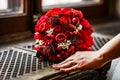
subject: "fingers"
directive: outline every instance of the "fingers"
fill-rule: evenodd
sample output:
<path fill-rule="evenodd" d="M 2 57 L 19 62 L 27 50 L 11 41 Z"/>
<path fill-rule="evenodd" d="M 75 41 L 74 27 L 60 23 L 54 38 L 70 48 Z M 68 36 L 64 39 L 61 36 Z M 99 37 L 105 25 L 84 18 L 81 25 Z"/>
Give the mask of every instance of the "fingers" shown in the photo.
<path fill-rule="evenodd" d="M 67 67 L 65 66 L 64 68 L 64 65 L 61 69 L 60 67 L 60 71 L 65 72 L 69 72 L 77 70 L 85 70 L 84 66 L 85 68 L 84 61 L 81 61 L 78 65 L 77 63 L 72 65 L 72 66 Z"/>
<path fill-rule="evenodd" d="M 69 61 L 66 60 L 58 64 L 53 64 L 53 68 L 55 69 L 59 69 L 61 65 L 67 63 Z"/>
<path fill-rule="evenodd" d="M 75 62 L 71 61 L 67 61 L 66 63 L 62 64 L 54 64 L 53 67 L 55 69 L 65 68 L 70 67 L 76 64 Z"/>
<path fill-rule="evenodd" d="M 78 65 L 76 65 L 66 68 L 61 68 L 60 71 L 65 72 L 69 72 L 73 71 L 78 70 Z"/>
<path fill-rule="evenodd" d="M 69 57 L 70 58 L 68 58 L 62 62 L 58 64 L 53 64 L 53 68 L 55 69 L 59 69 L 61 65 L 65 64 L 73 60 Z"/>
<path fill-rule="evenodd" d="M 60 68 L 65 68 L 70 67 L 76 64 L 75 62 L 71 61 L 65 63 L 61 65 L 60 64 Z"/>

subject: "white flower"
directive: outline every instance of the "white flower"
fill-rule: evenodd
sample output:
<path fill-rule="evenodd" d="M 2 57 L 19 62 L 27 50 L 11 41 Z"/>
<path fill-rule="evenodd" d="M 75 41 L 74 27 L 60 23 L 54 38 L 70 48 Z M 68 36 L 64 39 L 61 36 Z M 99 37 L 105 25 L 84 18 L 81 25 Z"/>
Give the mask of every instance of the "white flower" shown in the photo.
<path fill-rule="evenodd" d="M 41 46 L 42 45 L 45 43 L 41 40 L 36 40 L 36 42 L 35 43 Z"/>
<path fill-rule="evenodd" d="M 71 46 L 71 41 L 70 40 L 66 40 L 63 42 L 58 44 L 58 46 L 62 48 L 63 49 L 69 49 L 70 44 Z"/>
<path fill-rule="evenodd" d="M 82 25 L 80 23 L 78 27 L 77 26 L 76 32 L 79 32 L 77 31 L 82 30 Z"/>
<path fill-rule="evenodd" d="M 46 33 L 51 34 L 53 33 L 53 29 L 51 28 L 49 28 L 46 32 Z"/>

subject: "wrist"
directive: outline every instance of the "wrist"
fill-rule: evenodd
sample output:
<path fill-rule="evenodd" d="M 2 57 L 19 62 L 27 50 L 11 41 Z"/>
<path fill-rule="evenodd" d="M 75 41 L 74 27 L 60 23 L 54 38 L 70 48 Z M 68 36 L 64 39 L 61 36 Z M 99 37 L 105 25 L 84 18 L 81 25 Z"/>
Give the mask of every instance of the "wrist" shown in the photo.
<path fill-rule="evenodd" d="M 99 59 L 101 63 L 106 63 L 110 61 L 110 60 L 109 56 L 108 56 L 106 51 L 101 49 L 97 51 L 98 55 L 98 59 Z"/>

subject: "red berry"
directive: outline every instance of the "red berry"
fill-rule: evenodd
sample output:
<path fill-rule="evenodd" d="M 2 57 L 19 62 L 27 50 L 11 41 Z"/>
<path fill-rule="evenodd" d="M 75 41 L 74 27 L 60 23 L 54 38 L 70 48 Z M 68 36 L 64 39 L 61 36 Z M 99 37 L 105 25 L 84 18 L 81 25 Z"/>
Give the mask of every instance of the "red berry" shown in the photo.
<path fill-rule="evenodd" d="M 73 34 L 76 35 L 77 33 L 78 32 L 74 31 Z"/>
<path fill-rule="evenodd" d="M 39 58 L 43 58 L 43 56 L 39 56 Z"/>
<path fill-rule="evenodd" d="M 72 33 L 74 32 L 70 32 L 70 35 L 74 34 Z"/>
<path fill-rule="evenodd" d="M 72 25 L 72 29 L 75 30 L 76 30 L 76 26 Z"/>
<path fill-rule="evenodd" d="M 66 59 L 68 56 L 69 58 L 69 53 L 67 51 L 65 54 Z"/>
<path fill-rule="evenodd" d="M 62 58 L 60 54 L 57 54 L 57 58 L 58 60 L 62 60 Z"/>
<path fill-rule="evenodd" d="M 60 48 L 58 45 L 57 50 L 61 50 L 61 46 Z"/>
<path fill-rule="evenodd" d="M 57 58 L 61 58 L 61 55 L 59 54 L 57 54 Z"/>
<path fill-rule="evenodd" d="M 75 48 L 76 47 L 72 46 L 70 48 L 71 50 Z"/>
<path fill-rule="evenodd" d="M 59 52 L 64 55 L 64 51 Z"/>

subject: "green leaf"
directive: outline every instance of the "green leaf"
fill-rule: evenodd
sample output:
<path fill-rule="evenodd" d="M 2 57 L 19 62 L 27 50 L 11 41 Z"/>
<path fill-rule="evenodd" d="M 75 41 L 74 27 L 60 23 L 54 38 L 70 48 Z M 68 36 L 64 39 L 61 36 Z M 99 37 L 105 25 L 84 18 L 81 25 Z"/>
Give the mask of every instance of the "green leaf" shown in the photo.
<path fill-rule="evenodd" d="M 76 25 L 77 29 L 79 27 L 79 23 L 77 23 Z"/>

